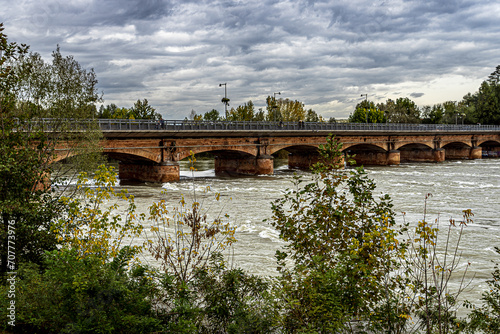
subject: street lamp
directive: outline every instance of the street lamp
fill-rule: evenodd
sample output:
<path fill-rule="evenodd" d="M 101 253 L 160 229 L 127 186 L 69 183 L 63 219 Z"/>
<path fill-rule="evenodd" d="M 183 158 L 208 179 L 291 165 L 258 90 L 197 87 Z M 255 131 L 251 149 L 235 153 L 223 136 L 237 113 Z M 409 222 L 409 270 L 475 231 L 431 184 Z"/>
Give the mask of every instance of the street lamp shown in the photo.
<path fill-rule="evenodd" d="M 367 94 L 361 94 L 361 97 L 365 96 L 365 102 L 366 100 L 365 107 L 365 123 L 368 123 L 368 111 L 366 107 L 368 105 L 367 98 Z"/>
<path fill-rule="evenodd" d="M 273 111 L 274 117 L 274 122 L 276 122 L 276 115 L 277 111 L 278 107 L 277 109 L 276 98 L 276 94 L 281 95 L 281 92 L 274 92 L 274 100 L 273 102 L 274 104 L 272 108 L 274 112 Z"/>
<path fill-rule="evenodd" d="M 219 88 L 220 87 L 224 86 L 225 88 L 225 93 L 224 98 L 220 101 L 224 103 L 225 107 L 225 114 L 226 120 L 228 119 L 227 106 L 229 105 L 229 101 L 230 101 L 227 97 L 227 83 L 223 83 L 219 84 Z"/>

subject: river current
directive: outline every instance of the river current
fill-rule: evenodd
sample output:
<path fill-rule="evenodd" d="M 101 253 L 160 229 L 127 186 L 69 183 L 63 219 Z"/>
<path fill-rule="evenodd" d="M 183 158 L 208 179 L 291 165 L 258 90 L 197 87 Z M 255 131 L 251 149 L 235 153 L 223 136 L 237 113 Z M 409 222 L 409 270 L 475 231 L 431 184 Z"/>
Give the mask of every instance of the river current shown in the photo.
<path fill-rule="evenodd" d="M 440 235 L 444 236 L 450 219 L 461 220 L 462 210 L 471 209 L 474 214 L 473 221 L 464 230 L 459 247 L 461 258 L 457 271 L 463 270 L 470 263 L 467 276 L 471 283 L 461 296 L 472 301 L 478 301 L 482 292 L 488 287 L 484 281 L 490 277 L 494 267 L 493 261 L 500 262 L 500 256 L 496 254 L 494 247 L 500 247 L 500 159 L 446 161 L 442 163 L 410 163 L 397 166 L 375 166 L 366 168 L 368 176 L 376 182 L 375 194 L 389 194 L 392 199 L 398 223 L 408 222 L 412 226 L 424 218 L 424 207 L 426 194 L 432 194 L 427 201 L 427 221 L 439 220 L 441 229 Z M 237 242 L 231 252 L 233 266 L 240 267 L 253 274 L 266 275 L 276 275 L 275 251 L 283 245 L 276 230 L 265 220 L 271 218 L 271 202 L 280 197 L 285 189 L 292 186 L 292 176 L 297 173 L 305 178 L 311 177 L 309 172 L 288 169 L 285 161 L 275 160 L 275 175 L 257 176 L 225 177 L 215 176 L 213 161 L 209 160 L 196 161 L 196 172 L 189 171 L 188 162 L 181 162 L 181 181 L 161 185 L 144 183 L 136 184 L 132 183 L 119 185 L 133 194 L 139 211 L 145 212 L 150 204 L 163 198 L 167 200 L 170 206 L 175 207 L 183 194 L 188 202 L 195 197 L 212 217 L 220 213 L 229 214 L 229 221 L 237 227 L 236 234 Z M 215 202 L 213 193 L 205 196 L 202 191 L 208 187 L 214 192 L 220 193 L 220 200 Z M 451 288 L 457 288 L 461 278 L 457 276 L 451 283 Z M 452 244 L 456 241 L 457 233 L 452 233 Z"/>

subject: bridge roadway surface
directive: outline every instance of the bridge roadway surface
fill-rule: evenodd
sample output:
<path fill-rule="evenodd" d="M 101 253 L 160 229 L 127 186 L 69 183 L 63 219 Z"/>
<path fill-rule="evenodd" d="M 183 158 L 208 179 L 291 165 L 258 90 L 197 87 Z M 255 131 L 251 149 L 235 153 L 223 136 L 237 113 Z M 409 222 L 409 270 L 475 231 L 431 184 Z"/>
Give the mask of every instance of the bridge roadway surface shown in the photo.
<path fill-rule="evenodd" d="M 343 152 L 354 154 L 357 165 L 396 165 L 405 161 L 439 162 L 449 159 L 480 159 L 486 155 L 490 156 L 500 154 L 500 126 L 482 125 L 398 124 L 266 122 L 228 122 L 130 120 L 105 120 L 99 119 L 98 124 L 104 136 L 102 143 L 104 153 L 110 157 L 120 161 L 119 178 L 152 182 L 166 182 L 179 180 L 179 161 L 195 153 L 210 152 L 214 154 L 216 174 L 243 174 L 252 175 L 273 173 L 273 154 L 283 149 L 289 152 L 288 158 L 290 168 L 307 168 L 318 160 L 317 147 L 326 142 L 326 137 L 332 133 L 343 145 Z M 61 153 L 58 160 L 66 158 L 61 147 Z"/>

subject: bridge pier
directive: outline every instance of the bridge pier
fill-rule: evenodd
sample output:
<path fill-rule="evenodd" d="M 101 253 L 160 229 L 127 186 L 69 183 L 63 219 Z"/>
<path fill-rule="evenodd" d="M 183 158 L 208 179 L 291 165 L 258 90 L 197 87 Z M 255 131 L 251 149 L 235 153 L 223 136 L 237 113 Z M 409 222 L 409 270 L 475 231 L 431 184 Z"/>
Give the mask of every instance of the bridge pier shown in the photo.
<path fill-rule="evenodd" d="M 387 156 L 386 165 L 399 165 L 400 163 L 400 155 L 401 155 L 399 150 L 389 150 L 391 151 L 387 152 Z"/>
<path fill-rule="evenodd" d="M 446 156 L 446 152 L 445 149 L 439 148 L 432 150 L 433 156 L 433 161 L 436 162 L 441 162 L 445 161 Z"/>
<path fill-rule="evenodd" d="M 237 156 L 216 156 L 214 162 L 216 175 L 227 174 L 258 175 L 268 175 L 274 173 L 274 158 L 269 155 L 262 155 L 258 156 L 245 157 Z"/>
<path fill-rule="evenodd" d="M 132 180 L 145 182 L 166 183 L 164 182 L 178 181 L 180 178 L 180 170 L 179 163 L 174 161 L 169 161 L 158 164 L 122 163 L 119 164 L 119 176 L 120 180 Z"/>
<path fill-rule="evenodd" d="M 470 159 L 482 159 L 482 147 L 476 146 L 475 146 L 470 149 L 469 158 Z"/>

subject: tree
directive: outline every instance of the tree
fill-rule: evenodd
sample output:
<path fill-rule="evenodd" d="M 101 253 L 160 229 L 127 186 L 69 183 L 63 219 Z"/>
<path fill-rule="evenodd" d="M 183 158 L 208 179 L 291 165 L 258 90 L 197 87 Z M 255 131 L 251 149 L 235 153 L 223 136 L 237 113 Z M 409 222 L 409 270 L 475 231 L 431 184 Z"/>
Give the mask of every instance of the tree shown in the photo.
<path fill-rule="evenodd" d="M 203 120 L 206 121 L 219 121 L 221 117 L 219 113 L 216 109 L 212 109 L 211 111 L 207 112 L 203 115 Z"/>
<path fill-rule="evenodd" d="M 386 123 L 386 118 L 384 112 L 377 108 L 373 102 L 365 100 L 357 104 L 356 108 L 353 114 L 349 115 L 349 122 L 358 123 Z"/>
<path fill-rule="evenodd" d="M 417 105 L 412 101 L 408 98 L 399 98 L 395 101 L 388 99 L 385 104 L 383 103 L 377 105 L 378 109 L 382 111 L 386 116 L 388 122 L 393 123 L 420 123 L 420 111 Z"/>
<path fill-rule="evenodd" d="M 304 185 L 301 177 L 295 177 L 292 189 L 288 189 L 283 197 L 272 204 L 273 214 L 271 224 L 279 231 L 281 239 L 287 243 L 283 250 L 276 253 L 280 274 L 278 297 L 283 308 L 283 328 L 289 332 L 337 332 L 347 328 L 354 319 L 370 319 L 372 313 L 386 298 L 386 292 L 392 288 L 387 281 L 394 264 L 393 257 L 400 251 L 396 237 L 398 233 L 394 228 L 394 216 L 388 196 L 377 198 L 373 195 L 374 185 L 361 168 L 344 172 L 341 145 L 330 135 L 326 144 L 319 147 L 321 161 L 312 168 L 314 175 L 312 182 Z"/>
<path fill-rule="evenodd" d="M 59 245 L 72 249 L 79 257 L 85 257 L 91 254 L 98 257 L 105 261 L 116 257 L 122 248 L 124 239 L 132 240 L 140 235 L 142 231 L 142 225 L 145 215 L 136 214 L 135 208 L 134 197 L 128 194 L 126 190 L 118 192 L 114 189 L 117 179 L 113 167 L 107 167 L 100 165 L 91 180 L 95 187 L 86 187 L 90 180 L 85 172 L 80 174 L 76 185 L 77 194 L 70 197 L 64 196 L 59 200 L 69 209 L 52 228 L 57 237 Z M 119 201 L 128 203 L 124 215 L 114 213 L 119 207 Z M 142 247 L 127 245 L 134 251 L 139 251 Z"/>
<path fill-rule="evenodd" d="M 49 187 L 50 176 L 54 184 L 62 185 L 66 182 L 57 182 L 62 178 L 67 178 L 72 176 L 61 172 L 55 173 L 55 167 L 52 163 L 55 159 L 76 156 L 72 159 L 83 169 L 91 168 L 99 157 L 99 142 L 101 135 L 96 125 L 87 120 L 95 113 L 95 102 L 99 102 L 96 86 L 97 82 L 94 72 L 83 69 L 71 56 L 65 57 L 61 55 L 59 47 L 52 54 L 52 63 L 45 63 L 37 53 L 29 53 L 26 46 L 9 43 L 0 26 L 1 67 L 0 84 L 0 272 L 13 271 L 19 262 L 34 262 L 41 263 L 44 251 L 54 249 L 57 242 L 51 226 L 64 209 L 56 196 L 52 196 L 56 186 Z M 8 256 L 15 246 L 15 263 L 8 260 Z M 61 144 L 68 148 L 64 151 L 55 150 Z M 42 121 L 43 118 L 52 118 L 49 122 Z"/>
<path fill-rule="evenodd" d="M 306 115 L 306 111 L 304 109 L 304 104 L 297 100 L 293 101 L 288 99 L 280 99 L 278 101 L 279 109 L 282 114 L 283 121 L 290 122 L 304 120 Z"/>
<path fill-rule="evenodd" d="M 432 106 L 432 108 L 429 106 L 424 106 L 422 110 L 422 123 L 429 124 L 438 124 L 443 123 L 444 112 L 441 104 L 436 104 Z"/>
<path fill-rule="evenodd" d="M 278 121 L 293 122 L 301 120 L 303 121 L 306 120 L 307 114 L 303 103 L 297 100 L 284 99 L 280 99 L 276 100 L 275 97 L 268 96 L 266 100 L 267 106 L 267 114 L 266 119 L 269 121 Z M 309 113 L 314 113 L 311 108 Z"/>
<path fill-rule="evenodd" d="M 497 85 L 500 83 L 500 65 L 498 65 L 495 69 L 495 71 L 490 74 L 488 78 L 488 81 L 490 84 Z"/>
<path fill-rule="evenodd" d="M 157 289 L 147 268 L 138 265 L 127 266 L 131 252 L 125 247 L 117 257 L 103 262 L 99 256 L 92 254 L 82 258 L 74 250 L 66 249 L 48 252 L 44 256 L 43 267 L 24 263 L 18 272 L 21 279 L 17 281 L 15 328 L 5 321 L 0 324 L 0 328 L 17 333 L 144 333 L 164 330 L 160 320 L 155 313 L 151 301 L 154 297 Z M 2 307 L 0 314 L 6 319 L 6 307 Z M 5 304 L 7 294 L 2 293 L 0 300 Z M 5 287 L 1 286 L 0 291 L 5 292 Z"/>
<path fill-rule="evenodd" d="M 112 104 L 106 106 L 102 105 L 100 106 L 99 111 L 97 115 L 98 118 L 105 119 L 128 119 L 135 118 L 130 109 L 126 108 L 121 108 L 116 105 L 117 104 L 112 103 Z"/>
<path fill-rule="evenodd" d="M 253 121 L 255 116 L 254 104 L 251 100 L 249 101 L 243 105 L 238 106 L 236 109 L 232 108 L 231 109 L 228 115 L 227 120 L 230 121 Z"/>
<path fill-rule="evenodd" d="M 499 99 L 500 95 L 500 85 L 494 83 L 490 83 L 486 81 L 483 81 L 474 99 L 475 106 L 476 117 L 479 123 L 486 124 L 500 124 L 500 103 Z"/>
<path fill-rule="evenodd" d="M 156 112 L 156 109 L 149 105 L 148 101 L 147 99 L 143 99 L 143 101 L 139 100 L 134 104 L 130 111 L 133 116 L 134 119 L 150 119 L 157 120 L 161 118 L 160 114 Z"/>
<path fill-rule="evenodd" d="M 305 121 L 308 122 L 319 122 L 320 119 L 319 118 L 317 114 L 314 110 L 310 109 L 309 109 L 306 114 Z"/>

